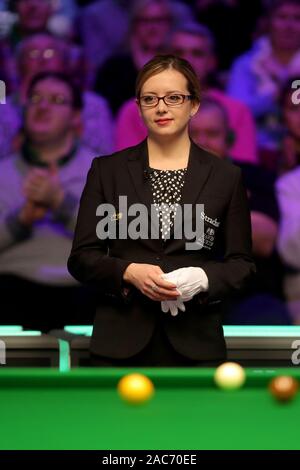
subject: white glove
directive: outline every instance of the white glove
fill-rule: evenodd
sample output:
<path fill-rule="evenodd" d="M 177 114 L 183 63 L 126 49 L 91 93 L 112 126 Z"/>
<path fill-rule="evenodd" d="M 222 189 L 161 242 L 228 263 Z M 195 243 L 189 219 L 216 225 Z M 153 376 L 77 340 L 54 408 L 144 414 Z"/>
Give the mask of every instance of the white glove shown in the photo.
<path fill-rule="evenodd" d="M 170 312 L 172 316 L 176 316 L 177 315 L 179 310 L 180 310 L 183 312 L 185 311 L 185 307 L 184 304 L 180 298 L 180 297 L 176 300 L 170 300 L 162 301 L 161 304 L 161 308 L 164 313 Z"/>
<path fill-rule="evenodd" d="M 186 268 L 181 268 L 165 274 L 162 274 L 161 277 L 166 280 L 175 284 L 180 295 L 176 301 L 165 301 L 161 302 L 161 307 L 163 312 L 170 310 L 172 315 L 174 316 L 178 314 L 178 308 L 182 311 L 186 311 L 183 303 L 192 299 L 194 295 L 198 294 L 200 292 L 204 292 L 208 290 L 208 280 L 207 276 L 205 272 L 202 268 L 194 267 L 188 267 Z M 180 302 L 180 309 L 178 302 Z M 172 309 L 174 313 L 172 313 Z"/>

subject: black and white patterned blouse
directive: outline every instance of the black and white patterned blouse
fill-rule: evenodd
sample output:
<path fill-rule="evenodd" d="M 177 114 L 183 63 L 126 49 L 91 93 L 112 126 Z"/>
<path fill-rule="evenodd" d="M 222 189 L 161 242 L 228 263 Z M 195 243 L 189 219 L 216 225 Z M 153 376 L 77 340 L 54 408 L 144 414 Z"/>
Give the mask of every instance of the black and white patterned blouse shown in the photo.
<path fill-rule="evenodd" d="M 187 168 L 176 170 L 160 170 L 151 168 L 149 173 L 152 191 L 154 204 L 158 212 L 159 218 L 161 235 L 164 241 L 169 237 L 170 230 L 173 225 L 176 213 L 177 205 L 180 204 L 185 176 Z"/>

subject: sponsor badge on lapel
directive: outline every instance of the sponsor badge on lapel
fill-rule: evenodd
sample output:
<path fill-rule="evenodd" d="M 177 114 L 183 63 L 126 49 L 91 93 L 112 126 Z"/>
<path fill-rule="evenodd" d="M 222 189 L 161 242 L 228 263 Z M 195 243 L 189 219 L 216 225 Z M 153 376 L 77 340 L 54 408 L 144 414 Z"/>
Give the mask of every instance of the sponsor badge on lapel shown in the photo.
<path fill-rule="evenodd" d="M 215 242 L 216 230 L 220 225 L 220 221 L 216 218 L 212 218 L 208 216 L 203 212 L 201 214 L 202 219 L 204 219 L 206 223 L 206 228 L 203 235 L 201 235 L 198 239 L 198 243 L 201 244 L 204 249 L 211 250 Z"/>
<path fill-rule="evenodd" d="M 111 216 L 111 221 L 116 221 L 122 219 L 123 214 L 120 212 L 121 213 L 116 213 Z"/>

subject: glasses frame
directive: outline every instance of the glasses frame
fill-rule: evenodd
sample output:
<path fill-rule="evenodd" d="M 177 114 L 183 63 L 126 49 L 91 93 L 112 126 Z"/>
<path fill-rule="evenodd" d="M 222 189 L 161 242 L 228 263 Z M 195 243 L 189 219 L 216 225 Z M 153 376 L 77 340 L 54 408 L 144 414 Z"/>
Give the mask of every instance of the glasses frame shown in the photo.
<path fill-rule="evenodd" d="M 45 60 L 52 60 L 53 58 L 58 56 L 59 54 L 58 50 L 52 47 L 49 47 L 45 49 L 40 49 L 36 48 L 25 51 L 25 55 L 26 59 L 28 59 L 32 61 L 40 60 L 42 58 Z"/>
<path fill-rule="evenodd" d="M 49 104 L 53 106 L 59 106 L 57 107 L 68 106 L 72 106 L 73 102 L 69 99 L 64 96 L 59 94 L 55 95 L 47 96 L 37 94 L 39 93 L 34 93 L 29 96 L 27 100 L 27 104 L 30 106 L 37 106 L 46 101 L 48 105 Z M 60 102 L 58 98 L 62 98 Z"/>
<path fill-rule="evenodd" d="M 140 96 L 137 100 L 141 107 L 146 108 L 153 108 L 157 106 L 161 100 L 169 107 L 174 107 L 181 106 L 187 100 L 191 100 L 193 99 L 193 95 L 189 95 L 178 93 L 170 93 L 161 97 L 154 95 L 146 95 Z M 169 96 L 175 96 L 173 95 L 180 96 L 182 99 L 182 103 L 172 104 L 167 103 L 165 99 Z M 156 99 L 156 103 L 154 104 L 146 105 L 141 103 L 141 99 L 146 96 L 150 96 Z"/>

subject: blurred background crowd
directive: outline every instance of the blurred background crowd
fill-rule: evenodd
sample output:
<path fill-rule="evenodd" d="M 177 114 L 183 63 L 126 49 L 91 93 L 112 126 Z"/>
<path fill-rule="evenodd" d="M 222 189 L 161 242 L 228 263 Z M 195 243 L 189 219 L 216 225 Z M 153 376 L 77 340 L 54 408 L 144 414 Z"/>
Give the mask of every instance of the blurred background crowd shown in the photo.
<path fill-rule="evenodd" d="M 140 68 L 156 53 L 170 52 L 185 58 L 193 65 L 202 87 L 202 102 L 198 114 L 190 121 L 192 140 L 222 159 L 230 159 L 241 168 L 248 193 L 252 224 L 253 250 L 258 273 L 246 292 L 224 304 L 224 324 L 300 324 L 300 0 L 0 0 L 0 157 L 0 324 L 18 324 L 45 331 L 68 324 L 88 324 L 92 322 L 97 291 L 79 286 L 68 273 L 66 266 L 70 249 L 79 200 L 92 159 L 138 143 L 147 135 L 140 119 L 134 97 L 135 79 Z"/>

